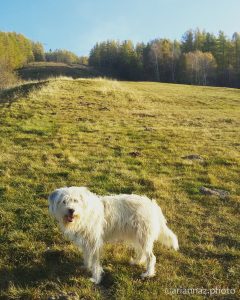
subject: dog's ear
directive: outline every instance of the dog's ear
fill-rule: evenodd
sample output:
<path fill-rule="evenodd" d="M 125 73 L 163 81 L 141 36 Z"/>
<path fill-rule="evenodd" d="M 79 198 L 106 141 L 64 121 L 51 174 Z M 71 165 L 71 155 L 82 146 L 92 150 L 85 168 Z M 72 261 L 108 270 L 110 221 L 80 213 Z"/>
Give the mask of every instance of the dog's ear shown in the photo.
<path fill-rule="evenodd" d="M 56 210 L 57 204 L 59 200 L 62 193 L 61 189 L 58 189 L 56 190 L 52 193 L 50 194 L 48 198 L 49 204 L 49 212 L 54 215 Z"/>
<path fill-rule="evenodd" d="M 78 196 L 82 201 L 84 207 L 89 207 L 97 201 L 98 199 L 97 195 L 96 195 L 89 190 L 88 188 L 84 187 L 79 187 L 78 190 Z"/>

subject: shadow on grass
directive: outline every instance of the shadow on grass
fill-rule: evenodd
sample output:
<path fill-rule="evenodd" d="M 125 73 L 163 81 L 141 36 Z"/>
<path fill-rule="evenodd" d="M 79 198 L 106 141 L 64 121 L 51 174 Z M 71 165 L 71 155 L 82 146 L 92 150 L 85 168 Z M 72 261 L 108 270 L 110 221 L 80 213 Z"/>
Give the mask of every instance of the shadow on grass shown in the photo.
<path fill-rule="evenodd" d="M 240 250 L 240 242 L 238 240 L 226 235 L 224 236 L 215 235 L 214 238 L 214 244 L 218 246 L 219 245 L 226 245 L 230 248 L 236 247 L 235 248 Z"/>
<path fill-rule="evenodd" d="M 19 285 L 22 289 L 42 287 L 46 293 L 49 291 L 49 293 L 55 292 L 57 293 L 61 292 L 61 284 L 67 284 L 72 285 L 71 278 L 74 277 L 82 277 L 89 279 L 91 274 L 86 269 L 82 267 L 82 259 L 78 257 L 69 259 L 63 251 L 52 251 L 43 253 L 43 263 L 29 266 L 16 266 L 12 268 L 7 266 L 0 269 L 0 289 L 3 294 L 7 294 L 10 287 L 13 286 L 18 287 Z M 114 278 L 110 272 L 106 271 L 104 274 L 101 284 L 97 286 L 105 296 L 114 284 Z M 77 288 L 81 288 L 81 286 L 77 286 Z"/>
<path fill-rule="evenodd" d="M 240 258 L 238 257 L 240 256 L 235 255 L 230 252 L 219 252 L 219 253 L 205 249 L 199 248 L 201 247 L 197 247 L 194 249 L 186 248 L 182 248 L 182 253 L 189 257 L 191 257 L 198 260 L 205 259 L 215 259 L 222 262 L 227 262 L 234 261 Z"/>
<path fill-rule="evenodd" d="M 16 101 L 17 98 L 21 97 L 25 97 L 33 90 L 37 88 L 41 88 L 43 85 L 47 83 L 47 81 L 43 81 L 39 82 L 33 83 L 28 83 L 4 90 L 0 92 L 0 105 L 3 104 L 8 104 L 10 107 L 12 103 Z"/>
<path fill-rule="evenodd" d="M 7 290 L 10 284 L 14 284 L 15 286 L 30 287 L 38 286 L 40 282 L 48 280 L 51 281 L 55 281 L 57 277 L 59 280 L 65 280 L 72 275 L 77 274 L 80 269 L 81 265 L 79 261 L 71 261 L 73 262 L 61 261 L 65 259 L 63 255 L 60 251 L 59 254 L 54 256 L 55 258 L 47 256 L 44 257 L 44 264 L 37 264 L 29 266 L 16 266 L 12 268 L 3 267 L 0 271 L 0 290 Z"/>

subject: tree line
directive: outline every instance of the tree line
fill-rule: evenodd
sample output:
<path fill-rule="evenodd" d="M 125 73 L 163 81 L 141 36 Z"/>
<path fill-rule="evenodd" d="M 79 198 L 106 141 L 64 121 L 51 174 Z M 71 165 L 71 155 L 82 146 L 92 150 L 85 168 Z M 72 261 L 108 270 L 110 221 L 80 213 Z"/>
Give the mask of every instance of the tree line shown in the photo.
<path fill-rule="evenodd" d="M 231 38 L 227 37 L 221 30 L 217 35 L 197 29 L 195 30 L 188 30 L 183 36 L 181 41 L 166 39 L 156 39 L 146 44 L 142 43 L 134 44 L 129 40 L 121 42 L 113 40 L 104 41 L 95 45 L 90 52 L 89 60 L 89 64 L 109 76 L 124 80 L 132 80 L 155 81 L 204 85 L 210 85 L 236 87 L 240 87 L 240 34 L 236 32 Z"/>
<path fill-rule="evenodd" d="M 43 45 L 38 42 L 34 42 L 22 35 L 14 32 L 0 32 L 0 87 L 15 81 L 17 79 L 13 71 L 31 62 L 39 62 L 43 61 L 52 62 L 60 62 L 70 64 L 89 64 L 100 71 L 107 76 L 113 77 L 121 80 L 152 81 L 193 84 L 202 85 L 210 85 L 236 87 L 240 87 L 240 33 L 235 32 L 231 38 L 227 37 L 221 30 L 217 35 L 196 29 L 194 30 L 187 30 L 180 41 L 163 38 L 153 40 L 147 43 L 137 43 L 135 46 L 132 41 L 128 40 L 121 42 L 113 40 L 104 41 L 95 45 L 90 52 L 89 57 L 79 57 L 71 51 L 61 49 L 45 51 Z"/>
<path fill-rule="evenodd" d="M 40 62 L 44 61 L 53 62 L 60 62 L 70 64 L 88 64 L 88 58 L 83 56 L 84 57 L 79 57 L 71 51 L 59 49 L 53 51 L 45 52 L 43 44 L 39 42 L 34 42 L 24 36 L 24 35 L 13 32 L 0 32 L 0 89 L 8 86 L 17 82 L 18 79 L 14 70 L 18 69 L 29 63 L 34 62 Z"/>
<path fill-rule="evenodd" d="M 87 64 L 87 57 L 79 57 L 74 53 L 67 50 L 59 49 L 52 51 L 50 48 L 49 52 L 45 52 L 43 45 L 39 42 L 34 42 L 24 36 L 24 35 L 13 32 L 0 32 L 0 61 L 4 61 L 10 69 L 16 69 L 20 68 L 26 64 L 30 62 L 48 61 L 55 62 L 60 62 L 69 64 L 78 63 L 83 63 Z"/>
<path fill-rule="evenodd" d="M 26 63 L 34 60 L 33 43 L 22 35 L 21 34 L 0 32 L 0 89 L 11 84 L 16 82 L 17 78 L 13 71 L 13 70 L 18 68 L 22 66 Z"/>

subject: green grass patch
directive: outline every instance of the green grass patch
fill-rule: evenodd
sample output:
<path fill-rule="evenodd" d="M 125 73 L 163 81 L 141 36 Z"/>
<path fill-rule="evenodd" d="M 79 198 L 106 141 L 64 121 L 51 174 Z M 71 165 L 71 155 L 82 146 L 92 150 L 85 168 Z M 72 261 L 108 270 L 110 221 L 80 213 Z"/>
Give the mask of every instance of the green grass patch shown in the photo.
<path fill-rule="evenodd" d="M 238 288 L 240 245 L 238 212 L 240 196 L 240 142 L 240 105 L 240 91 L 235 89 L 190 86 L 154 83 L 117 82 L 100 79 L 80 79 L 74 80 L 62 78 L 24 86 L 5 91 L 0 96 L 0 254 L 0 299 L 46 299 L 51 296 L 74 292 L 84 299 L 167 299 L 165 288 L 215 288 Z M 130 251 L 122 245 L 106 245 L 103 255 L 103 264 L 106 275 L 102 285 L 96 288 L 89 280 L 89 275 L 80 268 L 82 257 L 76 247 L 64 239 L 54 220 L 49 216 L 47 196 L 55 188 L 72 185 L 87 186 L 97 193 L 103 194 L 120 193 L 131 193 L 144 194 L 157 200 L 168 220 L 169 226 L 179 237 L 180 251 L 176 253 L 155 245 L 157 260 L 157 273 L 155 278 L 144 281 L 140 280 L 141 268 L 128 265 Z M 231 195 L 225 199 L 200 194 L 200 186 L 227 190 Z M 182 159 L 190 154 L 199 154 L 204 160 Z M 238 299 L 236 294 L 230 299 Z M 191 299 L 199 299 L 197 295 Z"/>

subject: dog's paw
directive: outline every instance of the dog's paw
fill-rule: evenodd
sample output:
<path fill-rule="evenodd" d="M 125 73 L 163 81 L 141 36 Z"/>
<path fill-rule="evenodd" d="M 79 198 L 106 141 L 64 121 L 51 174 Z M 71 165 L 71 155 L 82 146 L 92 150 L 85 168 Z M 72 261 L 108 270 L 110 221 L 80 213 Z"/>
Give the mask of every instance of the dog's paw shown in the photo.
<path fill-rule="evenodd" d="M 88 279 L 93 283 L 96 283 L 96 280 L 93 278 Z"/>
<path fill-rule="evenodd" d="M 101 282 L 101 278 L 97 279 L 96 279 L 92 277 L 92 278 L 89 279 L 92 283 L 97 284 L 99 284 Z"/>
<path fill-rule="evenodd" d="M 155 276 L 155 272 L 149 273 L 151 272 L 144 272 L 146 273 L 142 273 L 141 276 L 142 279 L 154 277 Z"/>

